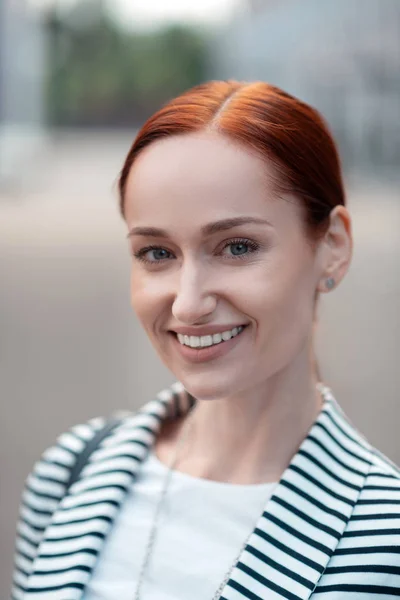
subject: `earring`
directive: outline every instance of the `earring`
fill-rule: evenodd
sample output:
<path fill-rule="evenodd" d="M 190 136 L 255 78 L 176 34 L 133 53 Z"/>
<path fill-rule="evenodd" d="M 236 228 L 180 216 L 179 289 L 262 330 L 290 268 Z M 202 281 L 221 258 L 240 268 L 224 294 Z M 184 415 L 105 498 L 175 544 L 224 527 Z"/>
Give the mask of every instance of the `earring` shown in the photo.
<path fill-rule="evenodd" d="M 329 277 L 325 282 L 327 289 L 330 290 L 335 286 L 335 281 L 333 277 Z"/>

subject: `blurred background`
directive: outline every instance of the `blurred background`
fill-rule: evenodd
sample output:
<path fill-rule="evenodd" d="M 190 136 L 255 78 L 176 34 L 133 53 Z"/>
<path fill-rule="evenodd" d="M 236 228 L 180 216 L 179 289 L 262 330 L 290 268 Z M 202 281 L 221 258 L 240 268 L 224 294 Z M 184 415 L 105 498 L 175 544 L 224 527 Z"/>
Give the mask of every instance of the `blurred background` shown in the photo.
<path fill-rule="evenodd" d="M 125 155 L 139 126 L 162 103 L 191 86 L 212 78 L 261 79 L 278 85 L 316 106 L 328 120 L 340 147 L 354 226 L 355 249 L 352 270 L 337 290 L 323 298 L 317 340 L 317 353 L 323 377 L 355 424 L 381 450 L 399 464 L 400 374 L 399 364 L 400 336 L 400 0 L 200 0 L 189 3 L 182 0 L 0 0 L 0 378 L 1 384 L 0 597 L 8 598 L 18 504 L 23 482 L 35 459 L 66 427 L 96 415 L 108 415 L 116 409 L 135 409 L 173 380 L 153 352 L 129 306 L 129 255 L 124 225 L 118 213 L 115 183 Z"/>

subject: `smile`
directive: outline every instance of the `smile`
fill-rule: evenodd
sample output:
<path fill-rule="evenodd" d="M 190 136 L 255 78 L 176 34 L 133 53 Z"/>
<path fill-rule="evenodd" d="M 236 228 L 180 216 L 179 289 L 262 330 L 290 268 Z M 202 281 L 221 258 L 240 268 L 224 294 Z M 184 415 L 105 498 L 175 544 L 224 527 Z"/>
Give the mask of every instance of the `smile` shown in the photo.
<path fill-rule="evenodd" d="M 218 359 L 222 359 L 224 356 L 229 355 L 234 348 L 242 343 L 243 332 L 249 329 L 248 324 L 235 326 L 231 329 L 201 336 L 186 335 L 184 332 L 176 332 L 170 331 L 171 338 L 174 340 L 174 346 L 181 357 L 186 361 L 193 363 L 205 363 Z"/>
<path fill-rule="evenodd" d="M 239 335 L 244 328 L 244 326 L 237 326 L 232 329 L 213 334 L 213 335 L 196 336 L 190 335 L 192 336 L 184 335 L 178 332 L 177 337 L 180 344 L 184 346 L 188 346 L 192 348 L 201 348 L 213 346 L 229 340 Z"/>

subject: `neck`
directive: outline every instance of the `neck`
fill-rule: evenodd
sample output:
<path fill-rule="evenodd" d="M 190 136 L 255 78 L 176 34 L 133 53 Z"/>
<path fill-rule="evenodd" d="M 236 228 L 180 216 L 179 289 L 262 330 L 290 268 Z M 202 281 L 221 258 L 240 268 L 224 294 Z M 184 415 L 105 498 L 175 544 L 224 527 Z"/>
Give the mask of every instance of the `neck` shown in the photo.
<path fill-rule="evenodd" d="M 288 377 L 287 373 L 281 373 L 242 394 L 216 400 L 198 400 L 187 424 L 185 417 L 170 430 L 169 441 L 163 448 L 162 439 L 157 443 L 157 453 L 162 460 L 167 460 L 184 426 L 189 427 L 185 443 L 181 448 L 176 468 L 193 476 L 219 481 L 240 484 L 249 484 L 275 482 L 279 480 L 311 427 L 321 409 L 322 401 L 319 393 L 316 388 L 316 380 L 311 371 L 302 374 L 298 372 Z"/>

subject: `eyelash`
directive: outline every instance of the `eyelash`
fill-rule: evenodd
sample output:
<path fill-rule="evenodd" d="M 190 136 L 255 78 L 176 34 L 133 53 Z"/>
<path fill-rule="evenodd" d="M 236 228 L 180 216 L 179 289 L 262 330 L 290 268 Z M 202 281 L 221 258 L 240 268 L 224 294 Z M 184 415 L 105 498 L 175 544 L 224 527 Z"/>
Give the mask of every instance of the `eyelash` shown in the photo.
<path fill-rule="evenodd" d="M 242 244 L 247 246 L 252 250 L 246 254 L 238 255 L 233 255 L 229 256 L 229 259 L 246 259 L 248 255 L 259 250 L 260 247 L 259 244 L 251 240 L 242 238 L 237 238 L 228 241 L 224 246 L 222 250 L 232 245 L 238 244 Z M 158 264 L 166 260 L 170 260 L 167 258 L 156 260 L 149 260 L 144 257 L 149 251 L 154 250 L 158 250 L 162 249 L 168 251 L 164 247 L 154 245 L 150 245 L 143 248 L 136 252 L 133 252 L 133 256 L 137 259 L 143 262 L 153 264 Z"/>

